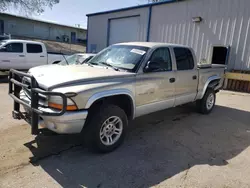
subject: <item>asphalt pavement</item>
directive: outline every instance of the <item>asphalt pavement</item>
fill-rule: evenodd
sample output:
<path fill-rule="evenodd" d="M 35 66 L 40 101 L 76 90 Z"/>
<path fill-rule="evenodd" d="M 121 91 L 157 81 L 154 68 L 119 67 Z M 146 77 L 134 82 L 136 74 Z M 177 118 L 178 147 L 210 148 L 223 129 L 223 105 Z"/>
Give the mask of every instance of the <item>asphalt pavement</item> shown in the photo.
<path fill-rule="evenodd" d="M 127 187 L 135 188 L 150 187 L 166 187 L 175 188 L 179 187 L 206 188 L 210 187 L 223 188 L 239 188 L 250 187 L 250 94 L 223 91 L 218 94 L 216 106 L 213 112 L 209 115 L 203 115 L 196 113 L 194 106 L 190 105 L 162 111 L 139 118 L 131 123 L 128 136 L 124 144 L 115 152 L 107 154 L 94 154 L 88 151 L 82 143 L 81 135 L 63 135 L 59 136 L 49 135 L 31 136 L 30 129 L 26 122 L 13 120 L 11 114 L 13 102 L 7 94 L 7 84 L 3 82 L 0 85 L 0 98 L 1 102 L 0 115 L 0 188 L 16 187 L 35 188 L 46 187 L 94 187 L 98 188 Z"/>

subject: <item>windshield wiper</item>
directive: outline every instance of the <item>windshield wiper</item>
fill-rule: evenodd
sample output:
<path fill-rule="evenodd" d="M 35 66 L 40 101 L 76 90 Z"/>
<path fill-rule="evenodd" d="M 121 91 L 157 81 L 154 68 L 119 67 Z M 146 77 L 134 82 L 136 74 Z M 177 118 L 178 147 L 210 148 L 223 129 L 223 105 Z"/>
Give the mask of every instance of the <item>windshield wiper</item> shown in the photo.
<path fill-rule="evenodd" d="M 65 56 L 64 55 L 63 53 L 62 55 L 65 60 L 67 64 L 68 66 L 69 64 Z"/>
<path fill-rule="evenodd" d="M 120 69 L 106 62 L 98 62 L 101 64 L 105 65 L 105 66 L 113 68 L 115 71 L 120 71 Z"/>
<path fill-rule="evenodd" d="M 94 66 L 92 65 L 99 65 L 96 63 L 92 63 L 88 61 L 84 62 L 80 64 L 87 64 L 92 67 Z"/>
<path fill-rule="evenodd" d="M 92 64 L 88 62 L 85 62 L 80 64 L 87 64 L 92 67 L 93 67 L 93 64 Z"/>

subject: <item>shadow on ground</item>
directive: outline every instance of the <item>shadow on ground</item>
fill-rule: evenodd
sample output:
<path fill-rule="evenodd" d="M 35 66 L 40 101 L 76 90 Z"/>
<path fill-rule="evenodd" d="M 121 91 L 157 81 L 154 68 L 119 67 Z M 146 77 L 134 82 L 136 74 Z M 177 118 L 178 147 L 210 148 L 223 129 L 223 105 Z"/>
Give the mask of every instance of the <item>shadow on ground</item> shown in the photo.
<path fill-rule="evenodd" d="M 218 106 L 215 109 L 211 115 L 202 115 L 195 113 L 188 106 L 159 112 L 137 119 L 132 123 L 127 140 L 119 149 L 112 153 L 103 155 L 91 153 L 81 147 L 74 147 L 80 144 L 78 137 L 66 136 L 44 138 L 37 137 L 35 141 L 39 147 L 35 148 L 31 147 L 32 143 L 27 143 L 34 156 L 31 160 L 35 165 L 39 165 L 55 180 L 63 187 L 131 187 L 150 187 L 170 178 L 196 165 L 203 164 L 222 166 L 227 165 L 229 160 L 237 156 L 250 145 L 250 137 L 249 112 Z M 38 160 L 47 156 L 51 156 L 45 160 Z M 64 149 L 57 151 L 58 145 Z M 55 151 L 54 154 L 52 157 L 49 151 Z M 68 149 L 71 151 L 59 153 Z M 45 149 L 45 152 L 41 152 Z"/>

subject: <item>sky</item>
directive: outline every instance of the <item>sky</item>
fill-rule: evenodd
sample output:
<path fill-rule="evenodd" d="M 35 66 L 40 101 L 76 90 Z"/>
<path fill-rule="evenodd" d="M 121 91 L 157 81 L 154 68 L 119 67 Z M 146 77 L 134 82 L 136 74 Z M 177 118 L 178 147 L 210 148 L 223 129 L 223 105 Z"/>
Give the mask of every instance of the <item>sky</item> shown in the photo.
<path fill-rule="evenodd" d="M 61 24 L 70 25 L 75 26 L 75 24 L 80 24 L 81 27 L 86 28 L 87 28 L 87 19 L 86 14 L 115 9 L 138 5 L 147 3 L 147 0 L 60 0 L 59 4 L 54 5 L 52 9 L 48 8 L 47 7 L 44 13 L 38 16 L 34 15 L 31 17 L 36 18 L 37 18 L 42 20 L 55 22 Z"/>

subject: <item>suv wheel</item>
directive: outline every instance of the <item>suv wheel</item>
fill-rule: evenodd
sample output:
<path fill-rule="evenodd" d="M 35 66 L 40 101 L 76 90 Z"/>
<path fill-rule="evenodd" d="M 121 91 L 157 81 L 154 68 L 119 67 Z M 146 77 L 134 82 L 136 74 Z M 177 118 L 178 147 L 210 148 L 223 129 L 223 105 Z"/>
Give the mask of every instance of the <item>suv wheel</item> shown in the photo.
<path fill-rule="evenodd" d="M 201 100 L 197 101 L 197 105 L 199 112 L 201 112 L 203 114 L 209 114 L 213 109 L 215 105 L 216 97 L 216 95 L 213 89 L 209 88 L 208 88 L 204 96 Z"/>
<path fill-rule="evenodd" d="M 120 107 L 113 105 L 109 105 L 102 107 L 97 111 L 93 111 L 90 115 L 90 119 L 86 126 L 87 126 L 85 131 L 84 129 L 85 134 L 85 138 L 87 143 L 87 146 L 92 150 L 99 152 L 110 152 L 114 150 L 122 144 L 124 140 L 128 123 L 127 117 L 125 113 Z"/>

